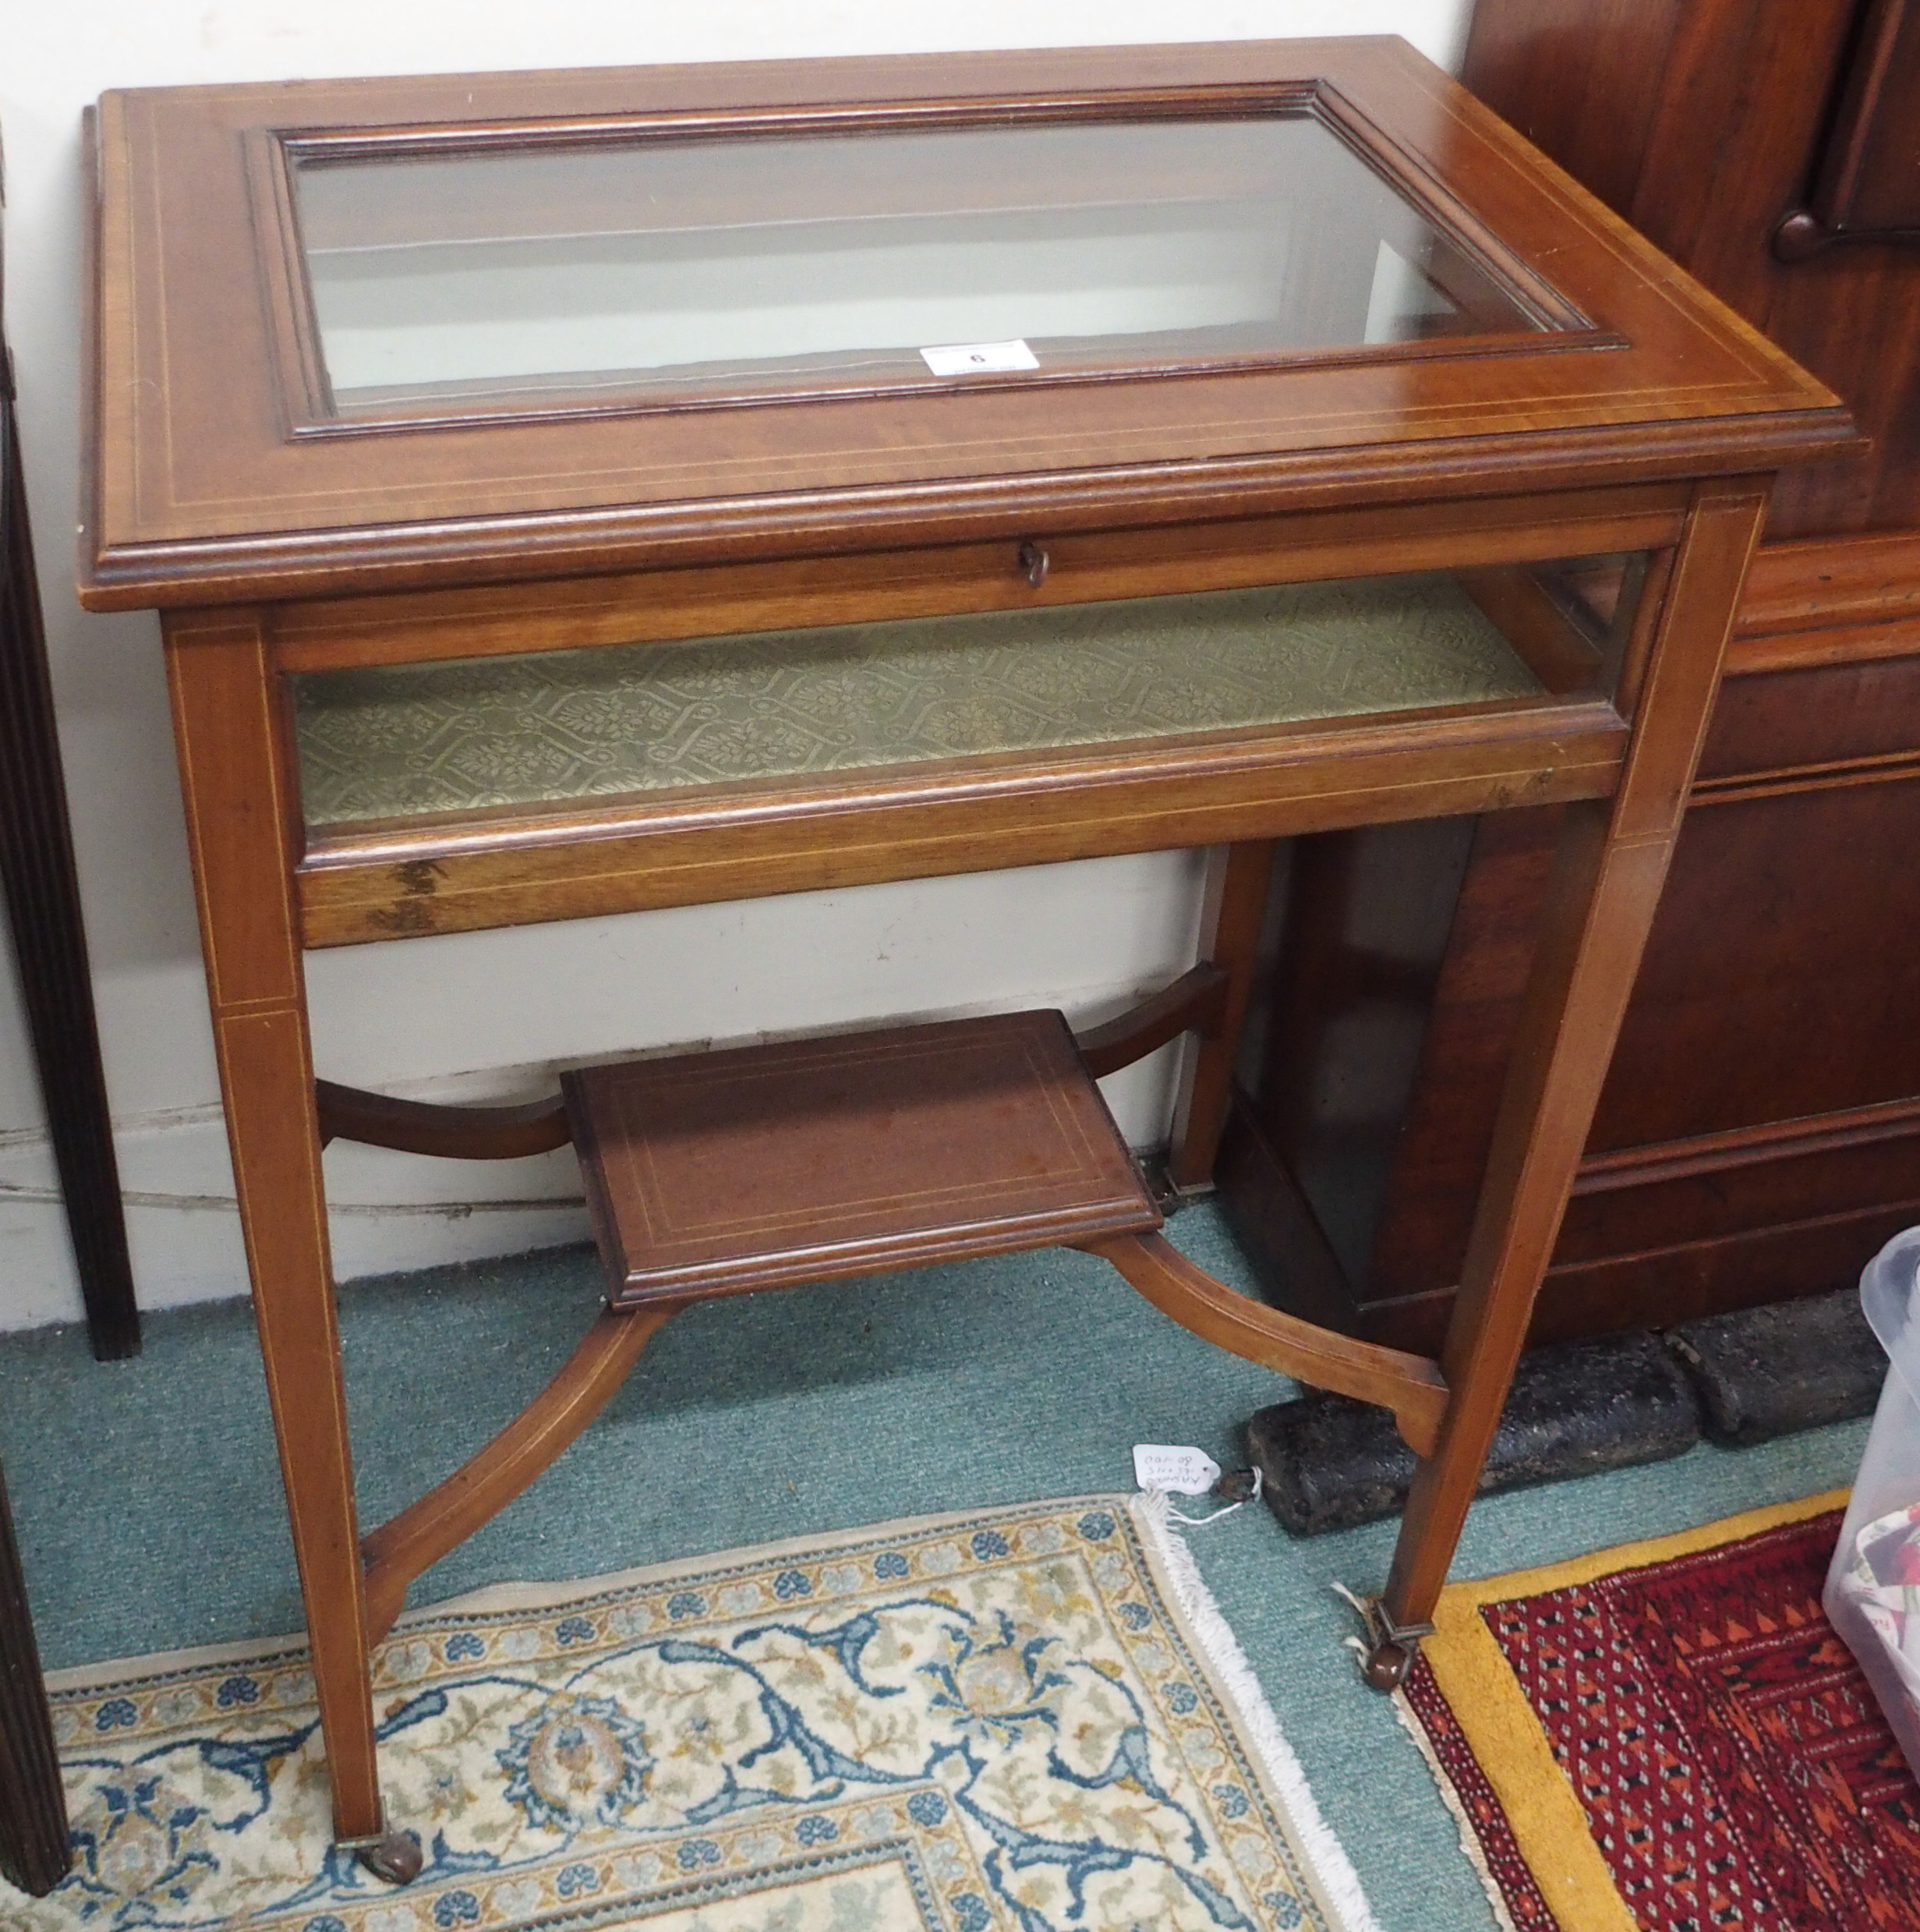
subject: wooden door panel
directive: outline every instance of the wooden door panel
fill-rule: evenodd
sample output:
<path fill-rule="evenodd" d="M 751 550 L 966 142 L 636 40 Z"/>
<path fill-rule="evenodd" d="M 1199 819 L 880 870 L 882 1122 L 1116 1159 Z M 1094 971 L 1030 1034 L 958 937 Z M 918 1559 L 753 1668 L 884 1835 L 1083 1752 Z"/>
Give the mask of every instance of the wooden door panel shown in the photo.
<path fill-rule="evenodd" d="M 1479 0 L 1462 73 L 1469 88 L 1770 337 L 1844 395 L 1873 447 L 1834 465 L 1805 465 L 1782 476 L 1769 527 L 1774 538 L 1920 523 L 1920 248 L 1849 242 L 1790 263 L 1778 259 L 1774 239 L 1785 216 L 1805 205 L 1821 179 L 1828 129 L 1842 117 L 1862 0 Z M 1885 114 L 1897 146 L 1906 99 L 1896 90 Z"/>

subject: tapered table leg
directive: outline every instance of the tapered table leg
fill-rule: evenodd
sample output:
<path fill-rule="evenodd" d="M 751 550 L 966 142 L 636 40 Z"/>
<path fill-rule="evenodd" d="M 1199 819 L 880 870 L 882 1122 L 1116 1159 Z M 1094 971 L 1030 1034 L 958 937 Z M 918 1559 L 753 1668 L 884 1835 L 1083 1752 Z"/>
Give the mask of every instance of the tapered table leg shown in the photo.
<path fill-rule="evenodd" d="M 1766 511 L 1764 493 L 1710 488 L 1697 497 L 1654 635 L 1638 717 L 1658 720 L 1657 730 L 1635 729 L 1616 798 L 1568 809 L 1546 918 L 1512 1056 L 1492 1148 L 1441 1360 L 1451 1394 L 1435 1452 L 1417 1470 L 1379 1615 L 1381 1627 L 1368 1675 L 1383 1687 L 1398 1681 L 1411 1658 L 1409 1637 L 1430 1620 L 1501 1414 L 1653 920 L 1703 739 L 1738 593 Z"/>
<path fill-rule="evenodd" d="M 1211 1031 L 1187 1042 L 1170 1143 L 1168 1175 L 1177 1188 L 1198 1189 L 1211 1181 L 1232 1098 L 1235 1065 L 1251 996 L 1258 948 L 1277 850 L 1275 840 L 1257 840 L 1215 847 L 1208 852 L 1198 961 L 1221 968 L 1228 976 L 1220 1022 Z"/>
<path fill-rule="evenodd" d="M 355 1509 L 320 1163 L 321 1152 L 302 962 L 292 890 L 299 799 L 265 636 L 256 613 L 245 610 L 169 616 L 165 626 L 176 738 L 228 1130 L 260 1335 L 304 1602 L 332 1789 L 335 1832 L 385 1877 L 409 1877 L 419 1855 L 405 1840 L 387 1838 L 378 1781 L 371 1698 L 367 1609 Z"/>
<path fill-rule="evenodd" d="M 104 1361 L 138 1353 L 140 1333 L 98 1036 L 14 416 L 3 344 L 0 344 L 0 864 L 23 1000 L 94 1354 Z"/>

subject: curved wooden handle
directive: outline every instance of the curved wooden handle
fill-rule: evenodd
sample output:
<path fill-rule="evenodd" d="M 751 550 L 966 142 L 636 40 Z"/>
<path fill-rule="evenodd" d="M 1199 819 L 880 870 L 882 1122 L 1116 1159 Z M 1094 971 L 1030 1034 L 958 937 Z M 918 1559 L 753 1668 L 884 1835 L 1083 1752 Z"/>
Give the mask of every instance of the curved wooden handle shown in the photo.
<path fill-rule="evenodd" d="M 1450 1394 L 1439 1364 L 1427 1358 L 1338 1334 L 1253 1300 L 1209 1276 L 1158 1233 L 1121 1235 L 1076 1245 L 1109 1261 L 1147 1300 L 1184 1328 L 1223 1350 L 1310 1384 L 1377 1404 L 1391 1410 L 1402 1438 L 1423 1459 L 1432 1456 Z"/>

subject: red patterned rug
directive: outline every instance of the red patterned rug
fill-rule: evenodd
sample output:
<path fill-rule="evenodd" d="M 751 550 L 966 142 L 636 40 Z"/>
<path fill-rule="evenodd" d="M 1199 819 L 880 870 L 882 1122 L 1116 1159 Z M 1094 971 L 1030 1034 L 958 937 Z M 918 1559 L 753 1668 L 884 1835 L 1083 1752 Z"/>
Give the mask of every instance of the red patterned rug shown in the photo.
<path fill-rule="evenodd" d="M 1852 1657 L 1828 1624 L 1819 1601 L 1844 1499 L 1826 1497 L 1539 1571 L 1451 1587 L 1403 1701 L 1506 1923 L 1522 1932 L 1911 1932 L 1920 1927 L 1920 1793 Z"/>

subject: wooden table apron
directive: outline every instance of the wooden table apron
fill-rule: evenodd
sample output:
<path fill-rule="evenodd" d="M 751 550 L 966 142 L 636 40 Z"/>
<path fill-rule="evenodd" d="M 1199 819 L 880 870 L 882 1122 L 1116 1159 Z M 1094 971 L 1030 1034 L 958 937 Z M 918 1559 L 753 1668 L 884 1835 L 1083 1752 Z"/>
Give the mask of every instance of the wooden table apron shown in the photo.
<path fill-rule="evenodd" d="M 890 851 L 857 814 L 819 834 L 814 863 L 788 873 L 783 889 L 1215 841 L 1244 856 L 1215 863 L 1204 950 L 1229 970 L 1225 1021 L 1189 1066 L 1179 1110 L 1176 1171 L 1190 1183 L 1210 1169 L 1245 996 L 1269 840 L 1304 829 L 1568 798 L 1555 888 L 1441 1367 L 1445 1396 L 1416 1482 L 1381 1609 L 1389 1628 L 1424 1623 L 1443 1581 L 1515 1365 L 1667 865 L 1742 577 L 1763 520 L 1770 478 L 1667 487 L 1678 540 L 1622 703 L 1632 724 L 1556 763 L 1536 713 L 1508 773 L 1464 755 L 1448 724 L 1402 726 L 1395 745 L 1338 729 L 1301 734 L 1296 760 L 1179 793 L 1180 770 L 1080 786 L 1057 784 L 953 806 L 937 838 Z M 385 1829 L 377 1769 L 368 1654 L 406 1586 L 380 1566 L 385 1530 L 362 1541 L 355 1513 L 321 1167 L 322 1131 L 301 958 L 305 945 L 377 936 L 378 922 L 346 917 L 321 886 L 341 869 L 338 853 L 307 853 L 285 675 L 312 660 L 311 635 L 327 605 L 189 608 L 164 614 L 173 709 L 209 989 L 242 1224 L 309 1632 L 340 1838 L 366 1842 Z M 447 915 L 451 926 L 494 925 L 776 890 L 749 832 L 705 853 L 688 877 L 649 880 L 643 841 L 587 882 L 568 858 L 542 893 L 516 892 L 514 836 L 487 844 L 504 884 Z M 562 1443 L 612 1388 L 668 1311 L 602 1317 L 541 1424 Z M 436 1492 L 419 1547 L 450 1547 L 538 1472 L 550 1440 Z M 419 655 L 418 597 L 356 604 L 361 661 Z M 390 914 L 405 904 L 404 855 L 385 879 L 370 862 L 359 868 Z M 1583 498 L 1562 497 L 1568 550 L 1580 550 Z M 1175 561 L 1137 589 L 1193 588 Z M 1364 568 L 1368 514 L 1359 512 L 1349 569 Z M 1222 1304 L 1214 1336 L 1231 1347 L 1235 1311 Z M 562 606 L 570 586 L 547 584 L 524 594 Z M 591 840 L 529 849 L 532 858 L 588 850 Z M 458 626 L 429 655 L 460 656 Z M 1369 748 L 1351 759 L 1323 755 L 1341 743 Z M 1405 511 L 1380 511 L 1381 528 L 1405 525 Z M 433 929 L 394 918 L 389 933 Z M 1070 571 L 1048 593 L 1074 596 Z M 851 581 L 874 559 L 843 561 Z M 556 1144 L 537 1123 L 530 1145 Z"/>

